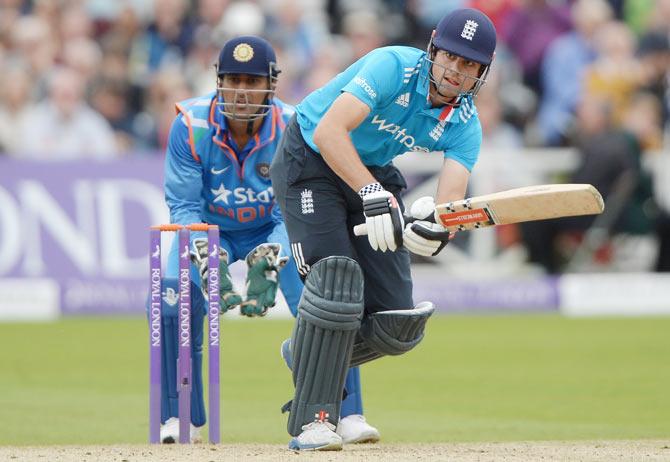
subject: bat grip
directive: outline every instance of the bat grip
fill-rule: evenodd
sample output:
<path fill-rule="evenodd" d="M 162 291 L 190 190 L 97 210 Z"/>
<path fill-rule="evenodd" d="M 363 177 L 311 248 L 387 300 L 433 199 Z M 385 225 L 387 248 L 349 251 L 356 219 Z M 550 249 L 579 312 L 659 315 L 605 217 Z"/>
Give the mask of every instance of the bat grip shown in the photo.
<path fill-rule="evenodd" d="M 354 226 L 353 231 L 355 236 L 366 236 L 367 234 L 367 227 L 365 223 L 361 223 L 363 224 L 356 225 Z M 416 218 L 410 216 L 404 215 L 403 217 L 405 225 L 406 224 L 411 223 L 417 220 Z"/>
<path fill-rule="evenodd" d="M 361 223 L 363 224 L 355 225 L 353 229 L 355 237 L 356 236 L 363 236 L 367 235 L 367 227 L 365 223 Z"/>

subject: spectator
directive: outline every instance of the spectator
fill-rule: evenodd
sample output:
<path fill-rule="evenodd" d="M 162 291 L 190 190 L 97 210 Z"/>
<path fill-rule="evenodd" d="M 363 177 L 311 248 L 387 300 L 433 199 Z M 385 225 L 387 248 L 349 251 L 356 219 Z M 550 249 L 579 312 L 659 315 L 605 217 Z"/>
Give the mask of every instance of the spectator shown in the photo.
<path fill-rule="evenodd" d="M 15 149 L 25 158 L 53 160 L 61 160 L 77 158 L 95 158 L 100 159 L 112 157 L 117 151 L 112 130 L 104 118 L 85 103 L 84 96 L 85 82 L 77 72 L 68 68 L 58 68 L 52 73 L 48 86 L 48 97 L 32 109 L 18 129 L 18 139 Z"/>
<path fill-rule="evenodd" d="M 281 0 L 273 3 L 272 15 L 269 16 L 267 34 L 271 41 L 283 49 L 285 56 L 290 57 L 290 72 L 300 75 L 308 73 L 318 55 L 322 52 L 321 47 L 329 36 L 325 22 L 325 16 L 316 12 L 311 8 L 306 7 L 305 1 L 287 0 Z"/>
<path fill-rule="evenodd" d="M 134 116 L 142 112 L 145 102 L 144 94 L 145 90 L 144 86 L 135 81 L 135 79 L 131 78 L 130 63 L 128 58 L 127 49 L 124 45 L 126 42 L 116 34 L 106 36 L 103 52 L 103 58 L 97 75 L 94 79 L 108 80 L 122 82 L 126 85 L 126 93 L 127 99 L 126 104 L 130 113 Z"/>
<path fill-rule="evenodd" d="M 482 149 L 497 148 L 519 148 L 523 146 L 523 138 L 517 129 L 513 126 L 505 122 L 503 118 L 502 106 L 500 98 L 500 80 L 498 72 L 492 72 L 488 78 L 487 85 L 483 87 L 478 96 L 477 103 L 477 109 L 483 133 L 482 144 Z"/>
<path fill-rule="evenodd" d="M 640 221 L 644 217 L 643 204 L 649 198 L 648 182 L 641 170 L 640 147 L 634 136 L 615 127 L 612 122 L 612 107 L 606 100 L 594 95 L 584 95 L 577 108 L 577 119 L 573 136 L 581 158 L 580 165 L 567 181 L 574 183 L 588 183 L 594 185 L 602 194 L 608 209 L 615 213 L 608 218 L 608 232 L 649 232 L 650 220 Z M 584 216 L 524 223 L 521 228 L 530 261 L 543 267 L 545 271 L 551 274 L 561 272 L 566 262 L 559 246 L 560 237 L 567 235 L 582 237 L 594 221 L 596 216 Z"/>
<path fill-rule="evenodd" d="M 341 43 L 346 39 L 341 38 L 334 38 L 329 42 L 322 45 L 321 49 L 321 53 L 317 54 L 311 70 L 308 74 L 300 93 L 303 95 L 308 94 L 324 85 L 342 71 L 351 60 L 351 55 L 347 47 Z"/>
<path fill-rule="evenodd" d="M 93 38 L 93 33 L 94 27 L 91 19 L 85 8 L 80 4 L 74 3 L 64 9 L 60 15 L 59 28 L 59 32 L 61 43 L 65 46 L 68 42 L 80 40 L 89 40 Z"/>
<path fill-rule="evenodd" d="M 243 0 L 231 4 L 226 10 L 222 18 L 215 31 L 216 40 L 221 43 L 235 36 L 248 34 L 251 35 L 260 35 L 266 30 L 266 23 L 264 13 L 259 5 L 251 1 Z"/>
<path fill-rule="evenodd" d="M 570 29 L 571 25 L 567 6 L 546 0 L 521 0 L 519 7 L 511 12 L 506 23 L 507 27 L 501 33 L 503 40 L 518 58 L 523 69 L 524 83 L 538 93 L 541 93 L 540 78 L 540 68 L 545 51 L 555 39 Z"/>
<path fill-rule="evenodd" d="M 172 69 L 168 68 L 154 74 L 148 88 L 148 97 L 144 111 L 137 116 L 137 120 L 134 122 L 136 131 L 143 141 L 142 148 L 164 152 L 166 148 L 170 128 L 174 118 L 174 105 L 176 101 L 181 101 L 191 97 L 193 93 L 182 73 L 176 68 Z"/>
<path fill-rule="evenodd" d="M 651 31 L 642 36 L 639 43 L 638 53 L 638 57 L 640 61 L 641 81 L 641 87 L 655 96 L 661 102 L 665 101 L 662 110 L 662 126 L 666 126 L 670 120 L 670 34 L 660 31 Z"/>
<path fill-rule="evenodd" d="M 12 48 L 13 53 L 26 61 L 31 75 L 38 76 L 34 83 L 34 91 L 39 99 L 46 94 L 46 75 L 54 68 L 58 51 L 56 38 L 53 31 L 48 22 L 35 16 L 26 15 L 17 20 L 14 24 L 11 32 Z"/>
<path fill-rule="evenodd" d="M 117 148 L 120 152 L 130 152 L 137 143 L 134 131 L 134 117 L 128 105 L 128 99 L 129 87 L 125 81 L 115 80 L 107 78 L 95 79 L 91 92 L 91 102 L 93 109 L 97 110 L 107 121 L 110 125 L 114 133 L 115 141 Z"/>
<path fill-rule="evenodd" d="M 214 37 L 208 29 L 203 27 L 197 27 L 194 37 L 193 44 L 186 58 L 184 69 L 184 74 L 187 80 L 194 90 L 194 94 L 206 94 L 211 87 L 211 73 L 216 59 L 219 46 L 214 39 Z"/>
<path fill-rule="evenodd" d="M 630 30 L 623 22 L 611 22 L 602 26 L 598 31 L 595 37 L 598 58 L 585 69 L 585 91 L 599 96 L 609 101 L 612 113 L 613 123 L 617 125 L 621 124 L 624 116 L 639 85 L 641 78 L 639 62 L 635 58 L 634 53 L 636 45 L 634 36 Z"/>
<path fill-rule="evenodd" d="M 221 21 L 226 10 L 229 6 L 230 2 L 229 0 L 197 0 L 197 15 L 200 26 L 204 28 L 210 35 Z"/>
<path fill-rule="evenodd" d="M 507 23 L 509 20 L 511 14 L 517 7 L 519 0 L 469 0 L 467 7 L 478 9 L 486 14 L 492 21 L 497 31 L 500 31 L 508 29 Z"/>
<path fill-rule="evenodd" d="M 643 157 L 657 156 L 657 152 L 662 146 L 661 106 L 659 102 L 652 94 L 640 92 L 632 96 L 631 101 L 621 122 L 622 130 L 634 138 L 639 148 L 640 152 L 638 159 L 639 173 L 628 206 L 623 209 L 621 218 L 618 223 L 621 230 L 630 234 L 651 234 L 654 230 L 654 225 L 657 218 L 657 206 L 653 198 L 653 178 L 649 171 L 641 168 Z"/>
<path fill-rule="evenodd" d="M 142 33 L 142 26 L 141 21 L 135 10 L 127 4 L 120 9 L 114 21 L 108 24 L 107 29 L 102 36 L 102 43 L 103 50 L 112 49 L 125 52 L 132 47 L 133 43 Z M 114 47 L 110 44 L 116 44 Z"/>
<path fill-rule="evenodd" d="M 444 17 L 447 14 L 456 9 L 467 7 L 468 0 L 453 0 L 449 1 L 437 0 L 414 0 L 409 3 L 410 11 L 416 19 L 420 29 L 415 32 L 422 36 L 429 36 L 434 27 L 436 18 Z M 338 3 L 348 3 L 343 0 Z"/>
<path fill-rule="evenodd" d="M 30 111 L 31 101 L 32 80 L 25 66 L 20 62 L 3 64 L 3 71 L 0 75 L 0 152 L 16 156 L 19 142 L 18 134 L 18 127 L 27 122 L 27 116 Z"/>
<path fill-rule="evenodd" d="M 643 151 L 657 151 L 662 149 L 663 143 L 662 106 L 657 96 L 647 92 L 637 92 L 631 99 L 631 101 L 622 120 L 623 127 L 635 136 L 638 140 Z"/>
<path fill-rule="evenodd" d="M 643 220 L 640 211 L 642 204 L 649 196 L 642 198 L 644 194 L 641 189 L 648 190 L 648 179 L 642 171 L 641 166 L 642 149 L 639 141 L 632 131 L 615 125 L 613 118 L 612 103 L 601 96 L 586 94 L 578 109 L 578 118 L 574 133 L 574 142 L 581 154 L 582 162 L 571 178 L 571 182 L 592 184 L 601 192 L 607 204 L 608 198 L 618 193 L 617 188 L 621 188 L 621 179 L 627 174 L 631 180 L 629 198 L 623 197 L 625 203 L 621 204 L 622 210 L 618 217 L 613 217 L 611 228 L 614 232 L 645 232 L 649 230 L 649 220 Z M 640 219 L 630 219 L 630 215 L 638 215 Z M 609 206 L 616 206 L 611 202 Z"/>
<path fill-rule="evenodd" d="M 359 59 L 374 49 L 378 48 L 386 44 L 386 39 L 383 26 L 378 16 L 371 10 L 357 10 L 346 15 L 343 20 L 343 31 L 344 35 L 351 45 L 352 57 L 351 55 L 352 62 Z"/>
<path fill-rule="evenodd" d="M 572 6 L 571 13 L 575 30 L 564 34 L 549 46 L 542 64 L 541 76 L 543 91 L 538 116 L 538 126 L 542 143 L 551 146 L 559 145 L 565 142 L 566 131 L 570 123 L 576 105 L 582 94 L 582 85 L 584 69 L 598 57 L 593 38 L 596 31 L 612 17 L 612 10 L 604 0 L 579 0 Z"/>
<path fill-rule="evenodd" d="M 77 38 L 79 39 L 70 40 L 64 43 L 61 60 L 63 65 L 77 71 L 86 82 L 91 82 L 100 69 L 103 57 L 102 52 L 99 46 L 95 41 L 85 38 Z"/>
<path fill-rule="evenodd" d="M 653 10 L 649 17 L 647 26 L 648 30 L 670 33 L 670 0 L 656 0 L 653 4 Z"/>
<path fill-rule="evenodd" d="M 32 0 L 32 9 L 30 9 L 30 14 L 34 17 L 44 22 L 54 34 L 58 35 L 60 27 L 61 7 L 67 6 L 65 2 L 50 0 Z M 57 39 L 54 45 L 58 44 Z"/>
<path fill-rule="evenodd" d="M 167 65 L 180 66 L 191 47 L 193 38 L 194 28 L 187 15 L 187 0 L 162 0 L 154 3 L 154 21 L 146 30 L 143 35 L 134 41 L 132 49 L 132 58 L 138 64 L 143 64 L 137 69 L 140 78 L 146 79 L 152 73 Z"/>
<path fill-rule="evenodd" d="M 185 61 L 184 70 L 187 79 L 196 94 L 205 94 L 211 89 L 211 74 L 221 43 L 225 42 L 220 30 L 217 30 L 229 5 L 229 0 L 197 0 L 197 22 L 193 35 L 193 42 Z"/>
<path fill-rule="evenodd" d="M 22 13 L 21 0 L 6 0 L 0 3 L 0 49 L 10 44 L 11 38 L 11 33 L 14 25 L 19 19 Z"/>
<path fill-rule="evenodd" d="M 329 29 L 333 35 L 343 35 L 343 25 L 342 21 L 345 16 L 361 9 L 361 8 L 378 12 L 382 11 L 384 7 L 381 0 L 371 0 L 364 3 L 350 0 L 326 0 L 324 7 L 326 13 L 328 17 Z M 408 2 L 418 10 L 420 10 L 425 2 L 424 0 Z M 428 4 L 432 1 L 428 0 Z"/>
<path fill-rule="evenodd" d="M 623 20 L 625 12 L 624 11 L 625 7 L 625 3 L 630 3 L 630 1 L 624 0 L 607 0 L 607 1 L 611 8 L 613 12 L 613 18 L 616 20 Z M 641 3 L 640 0 L 634 0 L 638 3 Z M 641 0 L 644 2 L 645 0 Z"/>

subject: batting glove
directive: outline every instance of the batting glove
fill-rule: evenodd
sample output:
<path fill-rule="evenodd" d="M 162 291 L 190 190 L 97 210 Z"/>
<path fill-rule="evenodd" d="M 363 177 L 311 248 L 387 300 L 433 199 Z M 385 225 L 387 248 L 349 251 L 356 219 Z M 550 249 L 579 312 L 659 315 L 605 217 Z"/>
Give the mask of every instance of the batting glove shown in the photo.
<path fill-rule="evenodd" d="M 228 265 L 228 255 L 225 249 L 219 246 L 219 278 L 220 312 L 222 314 L 242 303 L 242 298 L 234 289 Z M 201 289 L 205 297 L 208 299 L 208 277 L 209 273 L 208 268 L 208 248 L 207 239 L 201 238 L 193 239 L 193 248 L 191 254 L 191 260 L 198 268 L 201 280 Z"/>
<path fill-rule="evenodd" d="M 281 245 L 274 243 L 266 243 L 258 246 L 249 253 L 246 258 L 246 262 L 248 267 L 246 281 L 247 292 L 246 299 L 241 305 L 240 310 L 240 314 L 251 317 L 260 316 L 264 316 L 269 308 L 274 307 L 279 281 L 279 271 L 288 263 L 288 257 L 280 257 L 281 249 Z"/>
<path fill-rule="evenodd" d="M 404 224 L 404 220 L 396 199 L 393 194 L 386 190 L 378 183 L 372 183 L 362 188 L 358 193 L 363 200 L 363 207 L 368 239 L 371 246 L 374 250 L 380 250 L 384 252 L 387 250 L 395 251 L 402 243 L 402 237 Z"/>
<path fill-rule="evenodd" d="M 403 242 L 406 248 L 413 253 L 424 256 L 435 256 L 446 246 L 451 238 L 451 234 L 442 225 L 435 223 L 435 204 L 432 197 L 427 196 L 419 199 L 413 203 L 410 209 L 411 217 L 417 220 L 407 224 L 403 233 Z"/>

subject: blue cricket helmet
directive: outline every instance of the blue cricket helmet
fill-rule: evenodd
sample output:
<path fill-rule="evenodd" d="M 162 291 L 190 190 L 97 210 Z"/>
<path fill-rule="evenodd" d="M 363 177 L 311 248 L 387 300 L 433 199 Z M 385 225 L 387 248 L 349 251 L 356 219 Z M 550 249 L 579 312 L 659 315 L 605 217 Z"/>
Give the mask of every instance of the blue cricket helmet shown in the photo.
<path fill-rule="evenodd" d="M 486 66 L 491 64 L 496 46 L 496 30 L 491 20 L 485 14 L 478 10 L 469 8 L 455 10 L 443 18 L 437 25 L 435 35 L 432 41 L 433 45 L 441 49 Z"/>
<path fill-rule="evenodd" d="M 438 24 L 428 45 L 426 60 L 432 65 L 427 77 L 439 93 L 442 86 L 440 77 L 434 77 L 433 73 L 436 68 L 443 76 L 448 72 L 446 67 L 435 62 L 434 58 L 438 50 L 443 50 L 471 61 L 481 64 L 479 75 L 475 77 L 463 74 L 455 70 L 448 71 L 465 77 L 462 82 L 458 97 L 454 102 L 444 103 L 455 107 L 459 106 L 464 97 L 476 97 L 482 87 L 486 83 L 496 46 L 496 32 L 492 22 L 485 14 L 478 10 L 469 8 L 455 10 L 445 16 Z M 474 79 L 474 84 L 467 88 Z"/>
<path fill-rule="evenodd" d="M 275 52 L 271 44 L 266 40 L 257 36 L 241 36 L 232 39 L 226 42 L 219 55 L 217 65 L 217 75 L 220 76 L 224 74 L 243 74 L 276 77 L 280 72 L 277 66 L 277 61 Z"/>
<path fill-rule="evenodd" d="M 236 37 L 226 42 L 220 53 L 216 66 L 217 82 L 217 106 L 222 114 L 229 119 L 250 122 L 263 118 L 270 113 L 280 71 L 277 65 L 275 52 L 271 44 L 261 37 L 248 35 Z M 243 74 L 268 77 L 268 84 L 266 89 L 245 89 L 228 87 L 224 86 L 225 74 Z M 251 102 L 258 94 L 263 95 L 263 102 Z"/>

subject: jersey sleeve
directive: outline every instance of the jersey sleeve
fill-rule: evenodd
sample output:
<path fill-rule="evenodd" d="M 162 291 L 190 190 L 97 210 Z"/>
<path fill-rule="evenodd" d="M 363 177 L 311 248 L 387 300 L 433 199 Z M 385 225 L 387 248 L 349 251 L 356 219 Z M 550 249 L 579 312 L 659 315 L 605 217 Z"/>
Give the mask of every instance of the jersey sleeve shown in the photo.
<path fill-rule="evenodd" d="M 352 79 L 342 88 L 342 92 L 347 92 L 352 94 L 369 106 L 371 110 L 381 107 L 393 102 L 403 83 L 402 65 L 399 59 L 393 52 L 386 50 L 378 50 L 363 58 L 364 62 Z"/>
<path fill-rule="evenodd" d="M 443 149 L 444 157 L 455 160 L 464 166 L 470 173 L 478 159 L 482 141 L 482 129 L 478 118 L 472 118 L 465 124 L 459 126 L 463 128 L 448 138 L 446 145 Z"/>
<path fill-rule="evenodd" d="M 286 125 L 294 114 L 295 110 L 294 106 L 288 104 L 282 101 L 275 98 L 275 104 L 279 109 L 283 124 Z"/>
<path fill-rule="evenodd" d="M 193 156 L 190 149 L 188 128 L 183 120 L 182 114 L 175 118 L 170 131 L 166 155 L 164 188 L 166 202 L 170 212 L 171 223 L 180 224 L 189 224 L 202 222 L 201 207 L 201 196 L 203 185 L 203 174 L 201 165 Z M 191 234 L 191 239 L 204 236 L 205 232 L 195 232 Z"/>

